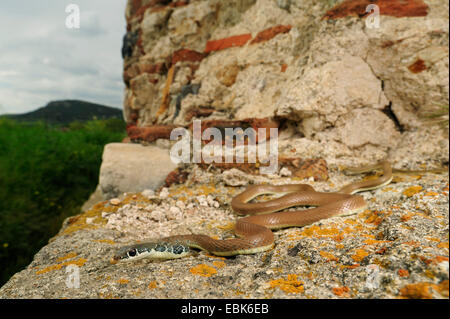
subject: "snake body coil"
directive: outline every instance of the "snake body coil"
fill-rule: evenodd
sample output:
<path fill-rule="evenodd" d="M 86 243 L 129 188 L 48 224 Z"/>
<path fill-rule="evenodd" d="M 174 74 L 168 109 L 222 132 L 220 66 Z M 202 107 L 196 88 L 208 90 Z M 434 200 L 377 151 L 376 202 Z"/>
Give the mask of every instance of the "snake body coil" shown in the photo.
<path fill-rule="evenodd" d="M 369 190 L 381 187 L 390 183 L 392 179 L 392 171 L 391 166 L 387 161 L 378 164 L 358 169 L 352 169 L 353 173 L 360 173 L 382 168 L 384 174 L 375 180 L 361 181 L 344 186 L 337 192 L 327 193 L 317 192 L 310 185 L 302 184 L 276 185 L 256 185 L 250 186 L 243 192 L 232 199 L 231 205 L 234 211 L 241 215 L 251 215 L 237 220 L 234 231 L 238 238 L 218 240 L 205 235 L 190 234 L 167 237 L 153 242 L 142 243 L 123 247 L 119 249 L 111 261 L 113 263 L 144 258 L 167 259 L 180 258 L 190 254 L 190 248 L 201 249 L 220 256 L 227 256 L 241 254 L 251 254 L 271 249 L 274 245 L 273 229 L 304 226 L 315 222 L 319 220 L 336 216 L 345 216 L 357 213 L 366 209 L 367 205 L 362 196 L 352 194 L 357 192 Z M 263 202 L 250 203 L 251 200 L 262 194 L 282 194 L 282 197 Z M 291 207 L 300 205 L 317 206 L 310 209 L 275 213 L 281 210 Z"/>

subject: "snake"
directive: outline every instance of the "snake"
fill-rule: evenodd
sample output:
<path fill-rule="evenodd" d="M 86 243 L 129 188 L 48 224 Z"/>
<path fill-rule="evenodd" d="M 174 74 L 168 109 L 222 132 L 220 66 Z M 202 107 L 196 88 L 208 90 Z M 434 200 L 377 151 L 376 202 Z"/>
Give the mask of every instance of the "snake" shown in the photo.
<path fill-rule="evenodd" d="M 237 214 L 247 216 L 237 219 L 234 228 L 234 232 L 237 237 L 223 240 L 200 234 L 176 235 L 150 241 L 125 246 L 118 249 L 110 261 L 113 264 L 124 261 L 129 261 L 147 258 L 164 260 L 186 257 L 198 249 L 219 256 L 230 256 L 242 254 L 253 254 L 266 251 L 274 248 L 275 243 L 273 230 L 291 227 L 302 227 L 324 219 L 340 216 L 346 216 L 359 213 L 367 209 L 367 204 L 362 196 L 354 194 L 359 192 L 371 190 L 385 186 L 391 182 L 393 177 L 391 164 L 387 161 L 382 161 L 376 164 L 358 168 L 348 168 L 347 171 L 351 174 L 358 174 L 375 170 L 382 169 L 382 174 L 375 179 L 362 180 L 346 185 L 335 192 L 318 192 L 311 186 L 307 184 L 293 184 L 279 185 L 261 184 L 248 186 L 244 191 L 233 198 L 231 202 L 231 207 Z M 250 202 L 261 195 L 279 195 L 275 199 L 257 202 Z M 296 206 L 308 206 L 313 208 L 291 211 L 281 211 Z"/>

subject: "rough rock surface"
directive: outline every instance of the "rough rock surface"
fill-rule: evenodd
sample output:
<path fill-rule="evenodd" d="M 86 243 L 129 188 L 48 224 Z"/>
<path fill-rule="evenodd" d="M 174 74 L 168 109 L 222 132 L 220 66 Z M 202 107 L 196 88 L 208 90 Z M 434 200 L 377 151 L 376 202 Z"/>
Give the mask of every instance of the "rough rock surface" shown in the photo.
<path fill-rule="evenodd" d="M 142 193 L 128 194 L 124 199 L 101 202 L 85 213 L 68 219 L 58 235 L 36 255 L 32 263 L 24 270 L 16 274 L 0 290 L 0 298 L 448 298 L 449 263 L 448 256 L 449 245 L 448 228 L 448 174 L 396 175 L 392 184 L 377 190 L 363 193 L 369 209 L 357 215 L 327 219 L 301 228 L 293 227 L 275 232 L 276 247 L 272 250 L 255 254 L 225 258 L 213 256 L 203 252 L 186 258 L 157 262 L 146 260 L 112 265 L 109 261 L 117 247 L 137 241 L 176 234 L 201 233 L 220 238 L 231 238 L 235 216 L 229 206 L 230 198 L 242 190 L 245 185 L 236 187 L 228 186 L 231 177 L 194 168 L 185 184 L 172 186 L 155 193 L 149 190 Z M 327 182 L 300 181 L 296 178 L 273 176 L 269 178 L 260 176 L 258 181 L 276 184 L 305 182 L 322 191 L 333 191 L 361 177 L 351 177 L 334 170 Z M 79 274 L 79 288 L 69 285 L 75 268 Z M 245 181 L 245 174 L 236 170 L 231 174 L 239 175 Z"/>
<path fill-rule="evenodd" d="M 230 121 L 251 118 L 278 118 L 288 123 L 296 134 L 289 138 L 294 143 L 305 136 L 311 143 L 334 143 L 339 151 L 334 157 L 353 159 L 357 152 L 360 159 L 367 160 L 376 153 L 378 157 L 386 157 L 400 144 L 422 129 L 421 114 L 440 105 L 448 105 L 448 1 L 410 0 L 379 1 L 380 14 L 379 27 L 371 27 L 370 18 L 365 10 L 370 0 L 337 1 L 315 1 L 233 0 L 224 7 L 220 1 L 164 1 L 136 0 L 129 1 L 126 14 L 129 34 L 139 34 L 132 54 L 124 62 L 124 79 L 127 86 L 124 103 L 125 117 L 129 123 L 142 127 L 162 124 L 189 125 L 193 119 Z M 197 89 L 188 94 L 183 93 L 193 84 Z M 318 151 L 312 157 L 321 157 Z"/>
<path fill-rule="evenodd" d="M 149 188 L 154 190 L 163 185 L 167 175 L 178 166 L 170 160 L 169 150 L 154 145 L 150 146 L 144 146 L 139 144 L 123 143 L 113 143 L 105 145 L 99 179 L 99 186 L 104 199 L 110 199 L 118 196 L 126 192 L 139 192 Z"/>

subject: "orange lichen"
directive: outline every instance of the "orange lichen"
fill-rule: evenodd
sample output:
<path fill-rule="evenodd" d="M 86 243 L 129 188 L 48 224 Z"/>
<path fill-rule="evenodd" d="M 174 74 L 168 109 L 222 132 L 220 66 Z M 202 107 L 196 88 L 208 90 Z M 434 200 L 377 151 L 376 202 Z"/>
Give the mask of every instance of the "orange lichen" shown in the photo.
<path fill-rule="evenodd" d="M 370 253 L 363 249 L 356 249 L 355 252 L 355 254 L 351 256 L 352 259 L 357 262 L 361 262 L 363 259 L 369 255 L 369 254 Z"/>
<path fill-rule="evenodd" d="M 415 247 L 419 247 L 420 245 L 420 243 L 416 241 L 409 241 L 401 243 L 404 244 Z"/>
<path fill-rule="evenodd" d="M 439 194 L 439 193 L 432 191 L 430 191 L 426 193 L 425 192 L 424 196 L 438 196 Z"/>
<path fill-rule="evenodd" d="M 116 282 L 120 284 L 128 284 L 129 282 L 129 280 L 122 278 L 121 278 L 116 281 Z"/>
<path fill-rule="evenodd" d="M 401 192 L 408 197 L 410 197 L 422 191 L 422 186 L 412 186 Z"/>
<path fill-rule="evenodd" d="M 77 254 L 73 252 L 70 253 L 65 256 L 61 257 L 60 257 L 56 260 L 59 262 L 63 261 L 67 259 L 73 258 L 77 256 Z"/>
<path fill-rule="evenodd" d="M 449 295 L 449 280 L 443 280 L 440 284 L 436 284 L 425 282 L 417 283 L 413 284 L 409 284 L 404 287 L 400 289 L 400 298 L 419 299 L 433 299 L 433 290 L 446 297 L 450 296 Z"/>
<path fill-rule="evenodd" d="M 404 269 L 399 269 L 398 271 L 398 275 L 401 277 L 409 277 L 409 275 L 410 275 L 408 270 Z"/>
<path fill-rule="evenodd" d="M 52 265 L 36 272 L 37 275 L 42 274 L 50 271 L 57 270 L 58 270 L 65 266 L 71 265 L 75 265 L 79 267 L 83 266 L 87 260 L 88 259 L 80 258 L 79 259 L 58 264 L 54 265 Z"/>
<path fill-rule="evenodd" d="M 354 269 L 361 266 L 360 265 L 358 262 L 357 264 L 349 265 L 339 265 L 340 269 Z"/>
<path fill-rule="evenodd" d="M 367 217 L 365 221 L 365 222 L 370 224 L 379 225 L 384 219 L 384 212 L 382 211 L 373 211 Z"/>
<path fill-rule="evenodd" d="M 105 243 L 113 245 L 116 244 L 113 240 L 107 239 L 102 239 L 98 240 L 93 240 L 100 243 Z"/>
<path fill-rule="evenodd" d="M 175 70 L 175 65 L 172 65 L 169 70 L 168 73 L 166 81 L 165 86 L 162 93 L 162 100 L 161 105 L 155 116 L 157 118 L 167 110 L 169 103 L 169 98 L 170 88 L 173 81 Z"/>
<path fill-rule="evenodd" d="M 302 231 L 301 235 L 306 236 L 334 236 L 339 234 L 341 232 L 336 228 L 322 228 L 319 226 L 313 225 Z"/>
<path fill-rule="evenodd" d="M 447 263 L 449 260 L 449 258 L 444 256 L 436 256 L 433 260 L 433 262 L 438 263 L 446 261 Z"/>
<path fill-rule="evenodd" d="M 342 297 L 350 297 L 349 291 L 351 290 L 346 286 L 342 286 L 344 287 L 336 287 L 332 289 L 333 293 L 337 296 Z"/>
<path fill-rule="evenodd" d="M 190 271 L 192 274 L 201 276 L 205 277 L 209 277 L 213 275 L 217 274 L 217 270 L 214 268 L 210 266 L 204 264 L 200 264 L 200 265 L 194 267 L 190 269 Z"/>
<path fill-rule="evenodd" d="M 304 291 L 303 283 L 297 279 L 297 275 L 295 274 L 291 274 L 287 275 L 287 280 L 283 279 L 278 279 L 270 281 L 270 288 L 274 289 L 274 288 L 278 287 L 283 291 L 286 293 L 303 293 Z"/>
<path fill-rule="evenodd" d="M 382 240 L 368 239 L 364 241 L 364 244 L 371 245 L 375 245 L 385 243 L 389 243 L 392 241 Z"/>
<path fill-rule="evenodd" d="M 336 261 L 338 260 L 337 257 L 336 257 L 332 254 L 328 252 L 324 251 L 321 251 L 319 252 L 321 256 L 329 261 Z"/>
<path fill-rule="evenodd" d="M 219 269 L 225 267 L 226 265 L 226 263 L 222 261 L 214 261 L 213 264 L 215 267 Z"/>
<path fill-rule="evenodd" d="M 447 248 L 448 250 L 449 246 L 449 242 L 442 242 L 438 244 L 437 247 L 438 248 Z"/>
<path fill-rule="evenodd" d="M 149 289 L 153 289 L 157 288 L 157 282 L 155 281 L 151 281 L 148 286 Z"/>
<path fill-rule="evenodd" d="M 401 216 L 401 221 L 405 222 L 411 219 L 414 215 L 415 214 L 411 212 L 407 212 L 407 213 Z"/>

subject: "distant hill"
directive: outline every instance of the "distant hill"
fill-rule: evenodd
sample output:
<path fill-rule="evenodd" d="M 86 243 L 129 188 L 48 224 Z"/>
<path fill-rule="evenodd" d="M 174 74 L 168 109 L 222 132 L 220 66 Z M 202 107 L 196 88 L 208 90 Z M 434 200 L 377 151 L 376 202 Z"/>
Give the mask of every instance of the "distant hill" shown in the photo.
<path fill-rule="evenodd" d="M 9 114 L 1 116 L 21 121 L 36 121 L 41 120 L 50 124 L 67 124 L 77 120 L 82 122 L 95 119 L 123 118 L 121 109 L 111 107 L 93 103 L 77 100 L 62 100 L 60 101 L 53 101 L 48 103 L 47 105 L 29 113 L 17 114 Z"/>

